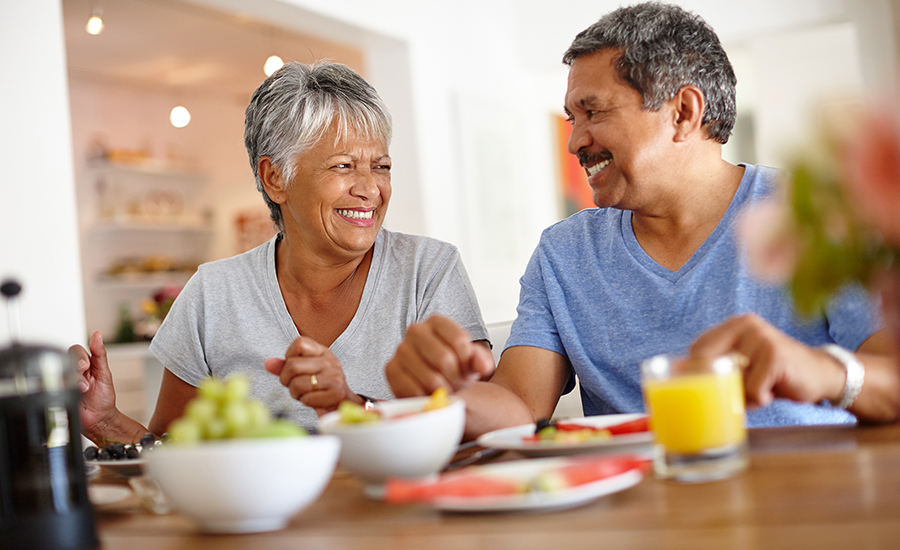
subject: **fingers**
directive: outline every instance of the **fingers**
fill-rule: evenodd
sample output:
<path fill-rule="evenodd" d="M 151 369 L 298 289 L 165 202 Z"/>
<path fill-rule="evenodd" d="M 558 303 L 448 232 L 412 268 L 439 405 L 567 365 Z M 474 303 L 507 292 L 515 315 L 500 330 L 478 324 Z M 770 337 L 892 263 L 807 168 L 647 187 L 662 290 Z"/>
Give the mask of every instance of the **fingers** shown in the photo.
<path fill-rule="evenodd" d="M 87 392 L 96 381 L 103 383 L 112 383 L 112 378 L 108 364 L 107 352 L 100 331 L 96 331 L 91 335 L 88 345 L 90 351 L 79 345 L 74 345 L 69 348 L 69 353 L 75 362 L 76 368 L 80 376 L 79 387 L 82 393 Z"/>
<path fill-rule="evenodd" d="M 435 314 L 423 323 L 414 324 L 410 326 L 394 357 L 386 367 L 386 376 L 396 396 L 405 397 L 430 394 L 441 386 L 454 392 L 493 372 L 493 357 L 484 346 L 474 343 L 466 330 L 451 320 Z"/>
<path fill-rule="evenodd" d="M 286 387 L 293 398 L 319 411 L 328 411 L 336 409 L 340 401 L 350 398 L 354 394 L 348 388 L 341 364 L 328 347 L 324 346 L 309 338 L 302 337 L 293 341 L 287 350 L 284 359 L 276 358 L 267 359 L 263 364 L 267 371 L 279 377 L 281 384 Z"/>
<path fill-rule="evenodd" d="M 279 377 L 285 365 L 285 360 L 278 358 L 269 358 L 264 361 L 264 368 L 269 372 Z"/>

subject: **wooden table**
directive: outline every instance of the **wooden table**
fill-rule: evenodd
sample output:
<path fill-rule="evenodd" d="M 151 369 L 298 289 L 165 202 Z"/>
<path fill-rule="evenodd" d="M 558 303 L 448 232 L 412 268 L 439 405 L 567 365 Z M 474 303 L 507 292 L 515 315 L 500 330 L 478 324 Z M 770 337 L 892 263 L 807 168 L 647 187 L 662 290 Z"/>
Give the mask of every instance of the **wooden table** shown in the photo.
<path fill-rule="evenodd" d="M 408 549 L 447 550 L 465 549 L 566 550 L 573 548 L 795 549 L 800 548 L 829 549 L 900 548 L 900 424 L 880 427 L 842 428 L 831 427 L 759 429 L 750 431 L 751 465 L 747 471 L 729 480 L 691 485 L 646 478 L 639 485 L 575 509 L 546 513 L 489 514 L 445 514 L 420 505 L 394 506 L 366 499 L 359 484 L 347 474 L 337 474 L 322 497 L 308 509 L 294 517 L 287 529 L 263 534 L 215 536 L 199 534 L 191 522 L 178 514 L 152 515 L 135 498 L 98 508 L 98 528 L 103 550 L 182 549 Z"/>

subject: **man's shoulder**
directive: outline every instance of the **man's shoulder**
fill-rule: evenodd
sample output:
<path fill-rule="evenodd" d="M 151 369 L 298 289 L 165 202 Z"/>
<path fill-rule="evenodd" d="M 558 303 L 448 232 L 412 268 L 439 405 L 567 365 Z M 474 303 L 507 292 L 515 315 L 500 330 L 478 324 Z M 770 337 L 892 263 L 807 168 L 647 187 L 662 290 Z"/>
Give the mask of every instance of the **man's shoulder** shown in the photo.
<path fill-rule="evenodd" d="M 542 240 L 558 241 L 563 240 L 569 240 L 575 237 L 583 238 L 587 234 L 596 234 L 617 226 L 620 223 L 623 211 L 612 208 L 589 208 L 580 211 L 546 228 L 543 232 Z"/>
<path fill-rule="evenodd" d="M 745 164 L 745 178 L 749 178 L 750 184 L 750 194 L 751 198 L 767 197 L 784 189 L 785 182 L 790 178 L 790 173 L 786 170 L 778 168 L 762 165 Z"/>

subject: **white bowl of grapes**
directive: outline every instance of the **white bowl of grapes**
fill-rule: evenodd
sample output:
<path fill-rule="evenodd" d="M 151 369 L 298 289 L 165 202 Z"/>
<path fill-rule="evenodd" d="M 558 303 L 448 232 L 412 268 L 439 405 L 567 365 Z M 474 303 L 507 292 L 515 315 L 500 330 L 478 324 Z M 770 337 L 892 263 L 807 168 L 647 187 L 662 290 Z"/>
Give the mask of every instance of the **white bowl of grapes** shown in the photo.
<path fill-rule="evenodd" d="M 338 410 L 319 417 L 319 429 L 321 433 L 337 435 L 341 440 L 340 465 L 363 482 L 365 492 L 370 498 L 383 499 L 384 483 L 391 478 L 419 479 L 433 477 L 445 467 L 455 454 L 463 434 L 465 423 L 465 402 L 458 397 L 448 396 L 442 388 L 430 396 L 376 402 L 372 408 L 368 409 L 348 401 L 341 403 Z"/>
<path fill-rule="evenodd" d="M 213 533 L 246 533 L 279 530 L 319 497 L 332 477 L 340 452 L 340 439 L 332 436 L 311 436 L 301 427 L 285 419 L 273 418 L 263 404 L 249 397 L 249 383 L 245 377 L 234 376 L 222 381 L 210 378 L 200 387 L 197 397 L 188 404 L 184 416 L 170 424 L 167 441 L 144 454 L 146 475 L 157 482 L 173 508 L 194 520 L 201 531 Z"/>

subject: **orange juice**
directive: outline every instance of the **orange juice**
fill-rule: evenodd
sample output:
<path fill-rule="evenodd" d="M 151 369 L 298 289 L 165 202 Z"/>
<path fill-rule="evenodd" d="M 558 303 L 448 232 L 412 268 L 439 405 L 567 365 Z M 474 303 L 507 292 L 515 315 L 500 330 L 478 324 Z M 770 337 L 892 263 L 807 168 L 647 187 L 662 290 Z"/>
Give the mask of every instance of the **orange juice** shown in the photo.
<path fill-rule="evenodd" d="M 644 380 L 643 389 L 650 419 L 650 426 L 658 443 L 663 445 L 667 451 L 682 454 L 696 454 L 704 451 L 737 445 L 746 440 L 745 413 L 741 372 L 737 368 L 727 373 L 696 373 L 680 375 L 665 379 Z"/>

